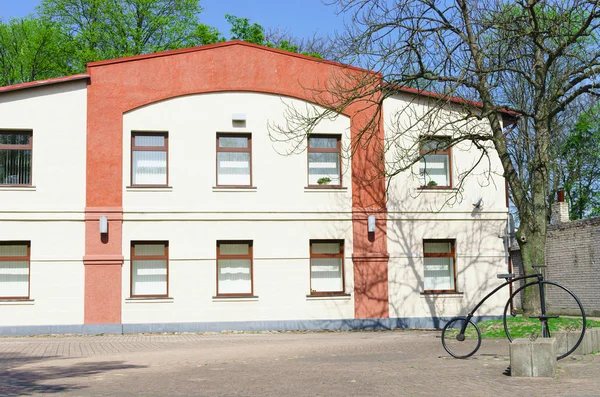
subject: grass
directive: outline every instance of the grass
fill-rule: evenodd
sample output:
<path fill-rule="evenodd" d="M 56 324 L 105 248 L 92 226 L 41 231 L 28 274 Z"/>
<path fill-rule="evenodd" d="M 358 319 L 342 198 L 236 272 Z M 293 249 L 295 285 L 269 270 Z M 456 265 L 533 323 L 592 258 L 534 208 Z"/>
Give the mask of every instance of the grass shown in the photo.
<path fill-rule="evenodd" d="M 541 323 L 539 319 L 518 316 L 507 319 L 509 330 L 512 338 L 527 338 L 534 335 L 541 336 Z M 482 338 L 506 338 L 506 334 L 504 328 L 502 320 L 490 320 L 477 323 L 477 327 L 480 329 Z M 582 318 L 564 317 L 549 320 L 551 334 L 558 331 L 581 330 L 582 326 Z M 466 330 L 465 335 L 468 339 L 476 337 L 476 331 L 471 325 Z M 591 320 L 587 320 L 587 328 L 600 328 L 600 321 Z M 457 329 L 449 329 L 447 332 L 447 337 L 453 337 L 461 330 Z"/>
<path fill-rule="evenodd" d="M 526 318 L 521 316 L 518 316 L 507 319 L 509 330 L 513 338 L 525 338 L 534 335 L 541 336 L 541 324 L 539 320 L 534 318 Z M 482 338 L 505 338 L 506 336 L 502 320 L 490 320 L 478 323 L 477 326 L 481 329 Z M 582 322 L 581 318 L 563 317 L 549 320 L 550 328 L 551 332 L 574 330 L 578 330 L 582 328 Z M 587 320 L 587 328 L 600 328 L 600 321 Z"/>

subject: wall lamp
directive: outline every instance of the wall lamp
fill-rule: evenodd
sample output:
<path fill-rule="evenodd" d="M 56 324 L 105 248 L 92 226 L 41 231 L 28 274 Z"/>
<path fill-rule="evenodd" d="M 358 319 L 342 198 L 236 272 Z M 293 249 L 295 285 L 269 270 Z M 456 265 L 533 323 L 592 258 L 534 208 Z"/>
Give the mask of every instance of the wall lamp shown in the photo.
<path fill-rule="evenodd" d="M 246 120 L 246 114 L 244 113 L 233 113 L 232 116 L 232 121 L 235 122 L 245 122 Z"/>
<path fill-rule="evenodd" d="M 368 231 L 369 233 L 373 233 L 375 232 L 376 224 L 376 220 L 375 215 L 369 215 L 368 218 Z"/>
<path fill-rule="evenodd" d="M 100 233 L 103 234 L 107 234 L 108 232 L 108 220 L 107 216 L 100 216 L 99 221 L 100 229 Z"/>

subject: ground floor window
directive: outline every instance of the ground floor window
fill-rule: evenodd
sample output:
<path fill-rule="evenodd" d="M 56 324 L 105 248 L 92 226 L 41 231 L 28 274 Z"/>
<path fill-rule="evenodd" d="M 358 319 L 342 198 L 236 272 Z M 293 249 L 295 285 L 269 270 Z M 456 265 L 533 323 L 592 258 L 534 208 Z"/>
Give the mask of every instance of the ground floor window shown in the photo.
<path fill-rule="evenodd" d="M 424 289 L 426 293 L 447 292 L 455 292 L 456 288 L 455 284 L 456 280 L 455 259 L 455 240 L 424 240 L 423 246 L 424 252 Z"/>
<path fill-rule="evenodd" d="M 344 245 L 343 240 L 310 240 L 310 290 L 312 295 L 325 294 L 339 294 L 344 293 Z"/>
<path fill-rule="evenodd" d="M 144 241 L 146 242 L 132 242 L 131 247 L 131 297 L 168 297 L 168 242 Z"/>
<path fill-rule="evenodd" d="M 253 255 L 253 246 L 252 241 L 217 241 L 217 296 L 228 296 L 253 295 L 252 269 Z"/>
<path fill-rule="evenodd" d="M 29 299 L 30 266 L 30 242 L 0 242 L 0 299 Z"/>

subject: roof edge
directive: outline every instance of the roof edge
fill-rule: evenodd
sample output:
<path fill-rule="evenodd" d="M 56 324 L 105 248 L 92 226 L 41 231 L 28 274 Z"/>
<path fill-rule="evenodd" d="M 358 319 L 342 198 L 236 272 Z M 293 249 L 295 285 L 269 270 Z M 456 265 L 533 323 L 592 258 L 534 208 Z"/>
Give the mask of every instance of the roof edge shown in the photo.
<path fill-rule="evenodd" d="M 0 87 L 0 93 L 2 93 L 20 90 L 38 87 L 49 85 L 57 84 L 85 79 L 89 79 L 90 75 L 86 73 L 82 74 L 79 74 L 54 78 L 23 83 Z"/>
<path fill-rule="evenodd" d="M 395 87 L 399 92 L 422 96 L 431 97 L 435 98 L 448 100 L 450 102 L 459 104 L 468 105 L 479 108 L 483 108 L 483 103 L 462 98 L 423 90 L 407 87 Z M 504 107 L 498 108 L 498 112 L 510 117 L 514 118 L 518 117 L 522 114 L 515 110 Z"/>
<path fill-rule="evenodd" d="M 236 45 L 240 45 L 280 54 L 329 65 L 371 74 L 378 74 L 377 72 L 337 62 L 317 58 L 293 52 L 255 44 L 240 40 L 229 41 L 193 47 L 171 50 L 148 54 L 137 55 L 126 57 L 100 61 L 91 62 L 87 64 L 88 68 L 135 61 L 140 60 L 163 57 L 173 55 L 195 52 Z"/>

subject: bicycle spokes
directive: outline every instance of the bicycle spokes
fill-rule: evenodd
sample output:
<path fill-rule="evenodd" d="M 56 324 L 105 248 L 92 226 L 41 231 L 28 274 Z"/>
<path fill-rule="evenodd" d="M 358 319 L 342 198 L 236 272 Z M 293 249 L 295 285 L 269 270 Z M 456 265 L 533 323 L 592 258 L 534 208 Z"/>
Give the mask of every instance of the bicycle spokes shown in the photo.
<path fill-rule="evenodd" d="M 442 332 L 442 344 L 446 351 L 455 358 L 466 358 L 474 354 L 480 346 L 481 342 L 481 335 L 479 330 L 473 322 L 464 318 L 454 318 L 447 323 Z"/>

